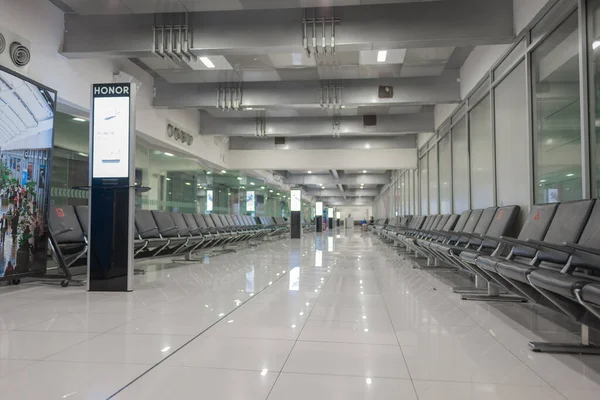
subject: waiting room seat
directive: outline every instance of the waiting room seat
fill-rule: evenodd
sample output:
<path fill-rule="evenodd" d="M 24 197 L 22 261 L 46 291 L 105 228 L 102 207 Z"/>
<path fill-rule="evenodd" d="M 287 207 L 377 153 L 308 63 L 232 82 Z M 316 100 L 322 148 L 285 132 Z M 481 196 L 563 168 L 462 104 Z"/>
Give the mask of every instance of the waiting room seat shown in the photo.
<path fill-rule="evenodd" d="M 81 258 L 87 254 L 88 246 L 87 237 L 85 236 L 75 210 L 73 206 L 67 205 L 56 205 L 51 207 L 48 220 L 50 236 L 51 251 L 55 257 L 60 258 L 57 262 L 65 268 L 68 268 Z"/>

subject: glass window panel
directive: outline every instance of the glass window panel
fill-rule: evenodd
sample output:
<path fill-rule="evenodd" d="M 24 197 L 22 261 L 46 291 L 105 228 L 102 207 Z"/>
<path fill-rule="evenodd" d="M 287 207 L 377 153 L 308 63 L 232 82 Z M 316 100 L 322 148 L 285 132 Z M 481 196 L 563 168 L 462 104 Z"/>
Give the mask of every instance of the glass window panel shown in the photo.
<path fill-rule="evenodd" d="M 471 203 L 473 209 L 489 207 L 494 205 L 493 151 L 491 121 L 491 103 L 490 96 L 488 95 L 469 112 L 470 136 L 471 178 Z"/>
<path fill-rule="evenodd" d="M 450 134 L 447 134 L 439 143 L 438 147 L 439 155 L 439 174 L 440 190 L 439 188 L 440 196 L 440 214 L 450 214 L 452 211 L 452 188 L 451 149 L 451 141 Z"/>
<path fill-rule="evenodd" d="M 573 13 L 532 52 L 534 123 L 534 164 L 535 202 L 539 203 L 568 201 L 582 198 L 581 165 L 581 153 L 579 67 L 578 23 L 576 13 Z"/>
<path fill-rule="evenodd" d="M 592 52 L 589 57 L 591 82 L 590 95 L 591 103 L 589 108 L 595 112 L 594 121 L 600 121 L 600 0 L 594 0 L 589 2 L 590 26 L 590 42 L 588 45 Z M 591 170 L 595 173 L 596 191 L 596 198 L 600 198 L 600 123 L 595 123 L 595 136 L 591 137 L 596 142 L 595 159 L 593 162 L 596 166 Z"/>
<path fill-rule="evenodd" d="M 452 165 L 453 187 L 453 199 L 454 213 L 461 213 L 469 208 L 469 176 L 467 126 L 466 118 L 464 118 L 456 124 L 452 130 L 452 157 L 453 161 Z"/>
<path fill-rule="evenodd" d="M 525 54 L 527 46 L 524 39 L 519 42 L 501 63 L 497 67 L 494 72 L 494 79 L 496 80 L 514 63 L 521 57 Z"/>
<path fill-rule="evenodd" d="M 438 201 L 438 159 L 437 154 L 438 150 L 436 144 L 429 152 L 428 158 L 429 188 L 429 214 L 438 214 L 439 210 Z"/>
<path fill-rule="evenodd" d="M 428 215 L 428 168 L 428 156 L 426 155 L 420 159 L 420 168 L 419 172 L 420 184 L 420 211 L 422 215 Z"/>

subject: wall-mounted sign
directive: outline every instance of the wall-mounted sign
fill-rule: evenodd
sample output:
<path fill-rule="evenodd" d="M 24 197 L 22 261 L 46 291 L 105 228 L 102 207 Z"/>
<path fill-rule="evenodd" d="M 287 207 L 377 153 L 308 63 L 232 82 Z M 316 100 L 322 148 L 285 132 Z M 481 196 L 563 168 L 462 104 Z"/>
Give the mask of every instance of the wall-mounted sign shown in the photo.
<path fill-rule="evenodd" d="M 322 216 L 323 214 L 323 203 L 321 202 L 316 202 L 316 216 Z"/>
<path fill-rule="evenodd" d="M 247 191 L 246 194 L 246 211 L 249 212 L 254 212 L 255 210 L 255 192 L 253 191 Z"/>
<path fill-rule="evenodd" d="M 207 196 L 206 211 L 210 212 L 213 211 L 213 190 L 207 190 Z"/>
<path fill-rule="evenodd" d="M 193 142 L 193 136 L 182 129 L 178 127 L 173 123 L 169 122 L 166 129 L 167 137 L 181 143 L 186 144 L 190 147 Z"/>
<path fill-rule="evenodd" d="M 333 208 L 329 208 L 328 210 L 328 214 L 327 215 L 328 219 L 334 217 L 334 210 Z"/>
<path fill-rule="evenodd" d="M 131 95 L 131 84 L 113 83 L 109 84 L 93 84 L 92 127 L 92 178 L 128 178 L 130 171 L 129 153 L 130 137 Z"/>
<path fill-rule="evenodd" d="M 337 211 L 339 212 L 336 212 L 336 219 L 340 219 L 341 217 L 341 212 Z"/>
<path fill-rule="evenodd" d="M 302 193 L 300 189 L 292 189 L 291 192 L 291 211 L 301 211 L 301 193 Z"/>

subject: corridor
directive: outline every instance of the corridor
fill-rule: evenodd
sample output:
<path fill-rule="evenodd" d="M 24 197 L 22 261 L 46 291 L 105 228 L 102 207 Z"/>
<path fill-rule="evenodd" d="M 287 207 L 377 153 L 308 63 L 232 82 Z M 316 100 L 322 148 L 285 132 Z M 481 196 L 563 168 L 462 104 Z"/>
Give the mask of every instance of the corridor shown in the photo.
<path fill-rule="evenodd" d="M 529 339 L 578 339 L 568 330 L 578 330 L 548 311 L 523 304 L 462 303 L 436 275 L 444 279 L 459 279 L 412 268 L 415 261 L 366 232 L 340 230 L 333 232 L 307 235 L 300 241 L 283 240 L 204 259 L 205 263 L 193 265 L 147 264 L 147 274 L 136 276 L 136 290 L 131 293 L 88 293 L 81 287 L 23 286 L 0 296 L 0 391 L 13 399 L 211 399 L 285 400 L 320 399 L 518 400 L 593 399 L 600 389 L 600 360 L 596 358 L 531 353 L 526 346 Z"/>

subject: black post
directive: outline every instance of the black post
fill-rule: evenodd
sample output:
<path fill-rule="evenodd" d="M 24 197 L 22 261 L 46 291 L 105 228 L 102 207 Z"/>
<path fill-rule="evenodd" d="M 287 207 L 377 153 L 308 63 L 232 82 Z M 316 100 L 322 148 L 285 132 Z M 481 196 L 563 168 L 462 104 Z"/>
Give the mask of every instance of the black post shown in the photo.
<path fill-rule="evenodd" d="M 323 230 L 323 225 L 322 216 L 316 216 L 316 232 L 322 232 Z"/>
<path fill-rule="evenodd" d="M 333 216 L 331 217 L 329 217 L 328 220 L 329 229 L 332 230 L 333 228 L 333 223 L 334 219 Z"/>
<path fill-rule="evenodd" d="M 290 230 L 292 239 L 300 239 L 301 237 L 302 228 L 301 217 L 301 211 L 291 211 L 291 226 Z"/>

